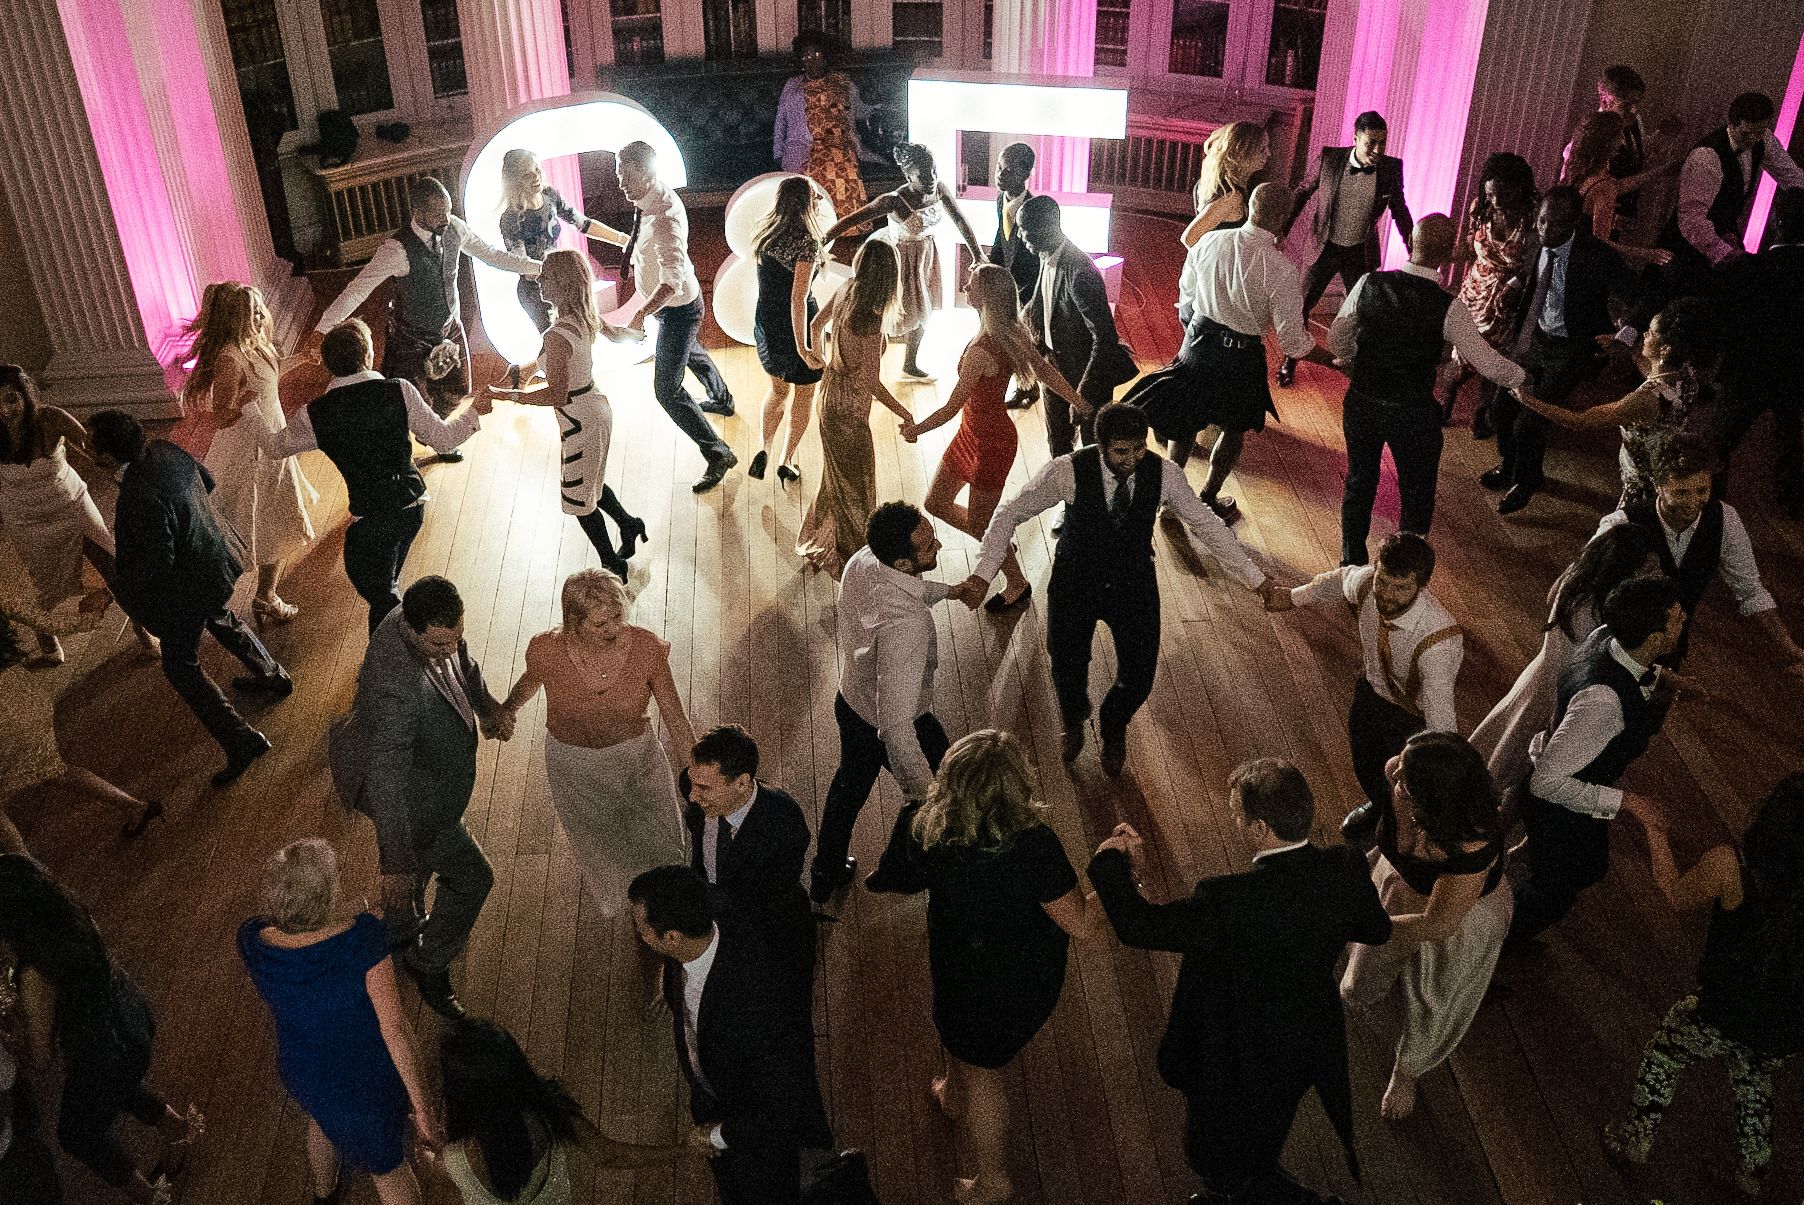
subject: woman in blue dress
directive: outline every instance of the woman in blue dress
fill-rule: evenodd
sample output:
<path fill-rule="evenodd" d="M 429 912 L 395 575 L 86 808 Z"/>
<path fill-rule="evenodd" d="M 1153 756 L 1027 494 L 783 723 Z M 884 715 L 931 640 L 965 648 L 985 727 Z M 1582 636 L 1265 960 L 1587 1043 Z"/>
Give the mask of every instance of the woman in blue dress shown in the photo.
<path fill-rule="evenodd" d="M 307 1151 L 315 1196 L 336 1199 L 341 1175 L 349 1167 L 371 1174 L 382 1205 L 419 1205 L 422 1191 L 405 1157 L 409 1115 L 416 1140 L 432 1148 L 440 1145 L 418 1070 L 412 1036 L 403 1016 L 384 923 L 370 912 L 340 920 L 337 857 L 328 842 L 315 838 L 289 844 L 270 858 L 263 881 L 263 915 L 249 919 L 238 930 L 238 947 L 255 987 L 271 1009 L 276 1025 L 278 1069 L 283 1085 L 309 1117 Z"/>

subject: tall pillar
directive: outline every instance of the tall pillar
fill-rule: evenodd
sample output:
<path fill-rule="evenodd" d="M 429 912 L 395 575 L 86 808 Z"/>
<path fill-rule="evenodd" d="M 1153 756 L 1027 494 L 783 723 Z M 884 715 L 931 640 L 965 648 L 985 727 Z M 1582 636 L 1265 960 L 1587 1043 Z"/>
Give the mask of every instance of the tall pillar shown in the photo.
<path fill-rule="evenodd" d="M 1085 77 L 1094 77 L 1097 12 L 1096 0 L 995 0 L 992 36 L 992 71 L 999 73 Z M 1045 136 L 1025 138 L 1037 147 L 1034 181 L 1035 191 L 1088 192 L 1089 139 Z"/>
<path fill-rule="evenodd" d="M 559 0 L 458 0 L 458 12 L 472 115 L 478 140 L 486 137 L 494 122 L 514 107 L 533 100 L 570 94 L 571 88 Z M 582 197 L 579 163 L 574 155 L 544 161 L 546 179 L 573 206 L 581 209 Z M 576 232 L 566 231 L 566 240 L 577 238 Z"/>
<path fill-rule="evenodd" d="M 150 340 L 165 338 L 171 300 L 158 290 L 165 282 L 146 276 L 142 292 L 133 290 L 140 270 L 150 273 L 153 264 L 128 256 L 128 243 L 141 252 L 152 231 L 167 233 L 167 199 L 147 194 L 142 209 L 116 209 L 108 193 L 116 177 L 123 192 L 134 180 L 116 174 L 131 168 L 114 157 L 132 150 L 115 123 L 90 121 L 76 67 L 77 30 L 66 36 L 57 0 L 9 0 L 6 20 L 0 22 L 0 59 L 9 65 L 0 75 L 0 174 L 13 201 L 26 267 L 34 281 L 53 349 L 43 378 L 58 404 L 79 408 L 127 406 L 142 414 L 179 414 Z"/>

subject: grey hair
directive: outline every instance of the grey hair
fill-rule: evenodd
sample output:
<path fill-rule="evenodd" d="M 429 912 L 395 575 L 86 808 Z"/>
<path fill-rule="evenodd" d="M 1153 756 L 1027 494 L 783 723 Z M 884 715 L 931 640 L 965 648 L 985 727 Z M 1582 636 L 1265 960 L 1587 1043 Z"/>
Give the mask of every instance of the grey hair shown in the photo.
<path fill-rule="evenodd" d="M 285 933 L 295 934 L 312 932 L 324 927 L 330 920 L 338 901 L 339 887 L 338 859 L 333 847 L 322 838 L 308 838 L 289 844 L 272 855 L 266 864 L 262 889 L 262 912 L 271 925 Z"/>

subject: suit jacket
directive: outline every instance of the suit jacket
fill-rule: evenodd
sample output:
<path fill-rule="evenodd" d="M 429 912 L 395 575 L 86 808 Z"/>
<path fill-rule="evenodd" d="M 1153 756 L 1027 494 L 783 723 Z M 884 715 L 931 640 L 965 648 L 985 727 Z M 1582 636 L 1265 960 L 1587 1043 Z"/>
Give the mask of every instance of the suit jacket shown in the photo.
<path fill-rule="evenodd" d="M 1087 871 L 1119 940 L 1130 947 L 1172 951 L 1183 955 L 1158 1064 L 1162 1079 L 1186 1095 L 1219 1093 L 1247 1103 L 1248 1125 L 1274 1111 L 1254 1104 L 1269 1094 L 1287 1100 L 1313 1085 L 1341 1138 L 1355 1172 L 1344 1017 L 1335 965 L 1348 941 L 1377 944 L 1388 940 L 1392 925 L 1372 884 L 1365 858 L 1351 848 L 1307 846 L 1257 859 L 1248 871 L 1201 880 L 1190 899 L 1156 905 L 1145 900 L 1134 882 L 1129 858 L 1115 850 L 1100 852 Z"/>
<path fill-rule="evenodd" d="M 1322 147 L 1315 172 L 1296 197 L 1295 205 L 1280 237 L 1281 243 L 1311 197 L 1320 192 L 1310 231 L 1318 245 L 1327 245 L 1341 188 L 1350 167 L 1351 146 Z M 1380 248 L 1376 225 L 1384 211 L 1389 208 L 1399 233 L 1407 246 L 1413 231 L 1413 219 L 1404 196 L 1403 163 L 1399 158 L 1383 154 L 1377 164 L 1377 184 L 1369 217 L 1362 222 L 1369 266 L 1375 267 L 1380 261 Z"/>
<path fill-rule="evenodd" d="M 1592 234 L 1587 220 L 1576 232 L 1568 266 L 1565 302 L 1565 323 L 1570 337 L 1589 343 L 1599 336 L 1613 334 L 1617 328 L 1609 310 L 1612 297 L 1629 298 L 1636 289 L 1635 275 L 1612 248 Z M 1528 313 L 1538 286 L 1540 260 L 1538 256 L 1530 266 L 1527 289 L 1517 322 L 1539 321 L 1539 316 Z"/>
<path fill-rule="evenodd" d="M 760 781 L 754 801 L 723 857 L 718 857 L 713 890 L 717 914 L 730 912 L 761 928 L 770 943 L 806 952 L 811 970 L 814 944 L 812 909 L 800 880 L 811 835 L 800 805 L 785 791 Z M 703 841 L 706 826 L 711 823 L 698 806 L 685 802 L 683 810 L 692 870 L 705 878 Z M 684 773 L 683 795 L 689 794 Z"/>
<path fill-rule="evenodd" d="M 999 191 L 996 201 L 996 232 L 990 250 L 989 261 L 1008 267 L 1016 283 L 1019 302 L 1024 306 L 1036 295 L 1040 266 L 1038 258 L 1028 247 L 1017 226 L 1006 239 L 1002 234 L 1005 198 Z"/>
<path fill-rule="evenodd" d="M 726 915 L 718 923 L 719 944 L 702 993 L 697 1029 L 700 1070 L 707 1087 L 699 1082 L 684 1039 L 685 1001 L 679 978 L 680 963 L 665 959 L 663 988 L 670 1012 L 679 1067 L 691 1088 L 691 1115 L 698 1125 L 720 1125 L 728 1151 L 750 1158 L 803 1146 L 829 1146 L 832 1138 L 818 1084 L 811 1018 L 789 1006 L 796 995 L 792 963 L 775 955 L 756 927 Z"/>
<path fill-rule="evenodd" d="M 120 478 L 115 517 L 117 571 L 112 586 L 121 608 L 152 632 L 160 635 L 219 612 L 227 603 L 244 568 L 245 546 L 240 534 L 215 509 L 209 496 L 215 484 L 208 470 L 184 450 L 165 440 L 152 440 L 139 460 L 126 467 Z"/>
<path fill-rule="evenodd" d="M 475 784 L 479 730 L 469 725 L 427 668 L 426 661 L 402 631 L 407 620 L 398 607 L 380 622 L 370 638 L 350 713 L 334 723 L 328 737 L 328 761 L 334 784 L 344 805 L 369 815 L 375 825 L 384 873 L 410 873 L 417 867 L 416 851 L 448 827 L 461 823 Z M 457 653 L 469 702 L 479 722 L 494 716 L 500 707 L 462 641 Z"/>
<path fill-rule="evenodd" d="M 1045 297 L 1039 297 L 1024 312 L 1030 329 L 1041 346 L 1050 345 L 1053 362 L 1087 402 L 1097 407 L 1111 401 L 1114 389 L 1137 374 L 1131 351 L 1120 341 L 1100 273 L 1088 254 L 1067 239 L 1053 257 L 1054 265 L 1051 280 L 1051 340 L 1045 329 Z"/>
<path fill-rule="evenodd" d="M 1804 246 L 1794 244 L 1773 247 L 1756 255 L 1737 258 L 1716 269 L 1710 276 L 1713 293 L 1723 304 L 1727 319 L 1724 328 L 1729 338 L 1718 377 L 1727 384 L 1775 389 L 1795 389 L 1800 373 L 1804 371 Z"/>

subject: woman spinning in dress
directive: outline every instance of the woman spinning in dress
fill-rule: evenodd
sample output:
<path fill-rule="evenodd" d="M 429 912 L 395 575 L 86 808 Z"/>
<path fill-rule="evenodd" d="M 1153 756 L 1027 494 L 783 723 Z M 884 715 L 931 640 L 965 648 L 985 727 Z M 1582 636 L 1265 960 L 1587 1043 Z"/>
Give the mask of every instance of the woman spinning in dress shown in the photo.
<path fill-rule="evenodd" d="M 1457 299 L 1468 308 L 1481 335 L 1494 348 L 1506 354 L 1517 333 L 1517 318 L 1538 253 L 1534 216 L 1539 203 L 1531 166 L 1519 155 L 1502 151 L 1487 156 L 1467 219 L 1468 240 L 1460 252 L 1460 260 L 1468 264 Z M 1443 423 L 1451 421 L 1460 388 L 1473 373 L 1454 352 L 1441 401 Z M 1496 386 L 1481 380 L 1481 399 L 1470 421 L 1474 438 L 1490 437 L 1490 407 Z"/>
<path fill-rule="evenodd" d="M 1264 128 L 1249 121 L 1236 121 L 1217 128 L 1207 136 L 1204 145 L 1204 159 L 1194 194 L 1197 214 L 1179 236 L 1185 248 L 1192 247 L 1205 234 L 1218 229 L 1229 229 L 1243 225 L 1248 215 L 1248 202 L 1255 176 L 1265 168 L 1270 156 L 1269 138 Z M 1179 316 L 1188 325 L 1187 315 Z"/>
<path fill-rule="evenodd" d="M 892 333 L 905 337 L 906 354 L 902 371 L 906 377 L 923 382 L 934 379 L 918 365 L 918 356 L 931 312 L 943 305 L 940 259 L 933 228 L 948 214 L 977 265 L 987 260 L 952 194 L 940 180 L 931 152 L 920 144 L 905 143 L 897 147 L 894 155 L 907 180 L 902 188 L 882 195 L 861 209 L 842 218 L 823 235 L 824 244 L 876 218 L 887 217 L 889 225 L 880 236 L 893 245 L 900 267 L 899 308 Z"/>
<path fill-rule="evenodd" d="M 822 480 L 798 535 L 797 551 L 812 567 L 838 578 L 848 558 L 864 545 L 866 525 L 876 506 L 876 465 L 869 415 L 874 398 L 908 424 L 913 416 L 881 382 L 884 321 L 893 308 L 897 291 L 897 260 L 888 243 L 872 240 L 861 247 L 854 261 L 853 278 L 814 320 L 810 342 L 813 348 L 827 347 L 824 366 L 819 352 L 806 353 L 809 364 L 825 368 L 820 424 L 823 463 Z"/>
<path fill-rule="evenodd" d="M 1004 398 L 1011 376 L 1027 387 L 1041 383 L 1073 406 L 1083 406 L 1077 392 L 1050 361 L 1038 353 L 1020 318 L 1015 282 L 1008 268 L 988 262 L 974 268 L 966 291 L 980 318 L 980 332 L 967 347 L 960 360 L 957 383 L 947 403 L 918 422 L 904 426 L 901 437 L 910 442 L 960 415 L 959 431 L 943 455 L 922 506 L 929 513 L 981 541 L 999 501 L 1015 458 L 1018 437 Z M 985 604 L 990 613 L 1002 613 L 1025 605 L 1032 592 L 1012 550 L 1003 564 L 1005 589 Z M 967 504 L 955 500 L 968 486 Z"/>
<path fill-rule="evenodd" d="M 282 431 L 288 425 L 279 397 L 279 357 L 271 339 L 271 317 L 258 289 L 233 282 L 219 282 L 205 287 L 199 314 L 187 330 L 193 338 L 194 367 L 182 394 L 191 405 L 205 398 L 216 428 L 204 462 L 217 484 L 213 498 L 218 509 L 244 539 L 257 575 L 251 613 L 259 625 L 288 623 L 299 610 L 276 593 L 284 564 L 316 537 L 309 509 L 319 496 L 293 457 L 271 457 L 259 447 L 260 437 Z"/>
<path fill-rule="evenodd" d="M 801 477 L 794 461 L 812 415 L 815 388 L 823 374 L 803 358 L 808 349 L 804 340 L 818 312 L 810 288 L 819 239 L 814 220 L 816 193 L 808 178 L 796 176 L 780 182 L 772 211 L 757 232 L 753 245 L 758 277 L 754 330 L 758 357 L 770 380 L 763 408 L 762 445 L 749 466 L 748 476 L 762 480 L 767 469 L 770 448 L 788 410 L 789 433 L 776 475 L 785 486 Z"/>
<path fill-rule="evenodd" d="M 538 284 L 558 317 L 545 333 L 539 355 L 547 379 L 544 389 L 531 391 L 490 386 L 492 392 L 512 397 L 522 404 L 548 406 L 556 410 L 561 435 L 559 477 L 561 507 L 565 513 L 574 516 L 607 570 L 624 580 L 630 571 L 627 562 L 646 533 L 644 522 L 626 512 L 615 497 L 615 517 L 621 528 L 622 546 L 616 553 L 599 504 L 603 495 L 614 497 L 604 483 L 613 419 L 611 404 L 593 385 L 592 344 L 598 332 L 612 338 L 629 338 L 624 329 L 601 321 L 594 298 L 593 277 L 587 256 L 573 249 L 559 249 L 546 256 Z"/>

